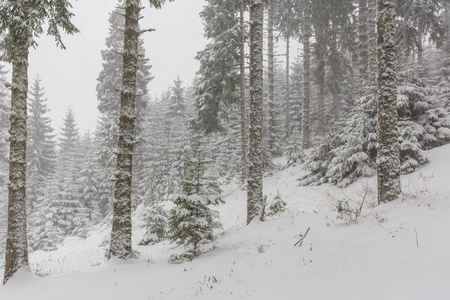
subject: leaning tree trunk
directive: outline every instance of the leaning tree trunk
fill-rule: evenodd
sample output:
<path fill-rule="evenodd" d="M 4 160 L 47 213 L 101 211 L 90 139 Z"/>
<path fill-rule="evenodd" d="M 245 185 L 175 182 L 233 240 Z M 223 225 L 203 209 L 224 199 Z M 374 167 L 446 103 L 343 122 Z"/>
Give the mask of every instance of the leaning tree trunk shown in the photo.
<path fill-rule="evenodd" d="M 302 31 L 303 33 L 303 72 L 304 81 L 303 85 L 304 89 L 303 112 L 302 117 L 302 145 L 303 149 L 307 149 L 311 146 L 310 135 L 310 109 L 311 87 L 311 51 L 310 47 L 311 27 L 311 13 L 310 0 L 305 0 L 303 10 L 303 19 L 304 19 Z"/>
<path fill-rule="evenodd" d="M 250 6 L 250 93 L 251 97 L 250 102 L 250 125 L 249 164 L 247 203 L 247 225 L 255 218 L 263 218 L 263 166 L 262 160 L 263 120 L 263 32 L 264 10 L 262 1 L 258 0 L 252 0 Z"/>
<path fill-rule="evenodd" d="M 273 155 L 275 152 L 275 142 L 276 134 L 275 130 L 276 124 L 275 118 L 274 95 L 274 30 L 274 7 L 273 0 L 270 0 L 267 5 L 268 17 L 267 21 L 268 43 L 267 41 L 268 49 L 268 95 L 267 93 L 268 99 L 267 103 L 268 105 L 268 114 L 267 139 L 267 143 L 268 147 Z"/>
<path fill-rule="evenodd" d="M 139 0 L 127 0 L 125 3 L 125 20 L 124 43 L 121 96 L 120 111 L 117 162 L 117 166 L 115 186 L 115 195 L 113 207 L 113 224 L 111 236 L 110 255 L 123 259 L 132 258 L 132 219 L 131 215 L 132 203 L 132 172 L 133 150 L 135 142 L 135 127 L 136 113 L 135 109 L 136 103 L 136 80 L 138 65 L 138 46 L 139 28 L 138 24 L 140 8 L 139 4 Z"/>
<path fill-rule="evenodd" d="M 28 268 L 27 218 L 26 207 L 26 178 L 27 164 L 26 159 L 27 137 L 27 104 L 28 82 L 28 48 L 17 48 L 13 62 L 11 101 L 10 130 L 10 145 L 8 199 L 8 222 L 6 248 L 4 283 L 6 283 L 11 276 L 22 267 Z"/>
<path fill-rule="evenodd" d="M 378 140 L 379 146 L 377 152 L 378 192 L 378 203 L 385 202 L 394 200 L 398 198 L 401 192 L 400 179 L 400 167 L 398 133 L 398 115 L 396 106 L 397 94 L 396 61 L 396 47 L 395 43 L 396 27 L 395 0 L 378 0 Z"/>
<path fill-rule="evenodd" d="M 240 53 L 240 119 L 241 141 L 241 177 L 243 182 L 247 177 L 247 156 L 248 140 L 246 126 L 247 126 L 246 105 L 246 101 L 245 84 L 246 80 L 245 69 L 245 43 L 246 39 L 245 34 L 245 27 L 244 23 L 245 19 L 245 2 L 246 1 L 242 0 L 240 10 L 240 28 L 241 32 Z"/>

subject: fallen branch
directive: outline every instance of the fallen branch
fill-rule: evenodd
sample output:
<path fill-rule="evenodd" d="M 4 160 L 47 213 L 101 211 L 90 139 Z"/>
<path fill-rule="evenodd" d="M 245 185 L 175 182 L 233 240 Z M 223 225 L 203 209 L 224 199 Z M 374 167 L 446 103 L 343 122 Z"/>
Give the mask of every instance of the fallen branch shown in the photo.
<path fill-rule="evenodd" d="M 301 247 L 303 242 L 307 235 L 310 229 L 310 227 L 309 227 L 304 235 L 300 234 L 300 238 L 301 236 L 300 240 L 293 246 L 295 246 L 299 245 L 297 246 Z"/>
<path fill-rule="evenodd" d="M 415 232 L 416 236 L 416 242 L 417 248 L 419 248 L 419 244 L 418 235 L 416 228 L 414 227 Z"/>

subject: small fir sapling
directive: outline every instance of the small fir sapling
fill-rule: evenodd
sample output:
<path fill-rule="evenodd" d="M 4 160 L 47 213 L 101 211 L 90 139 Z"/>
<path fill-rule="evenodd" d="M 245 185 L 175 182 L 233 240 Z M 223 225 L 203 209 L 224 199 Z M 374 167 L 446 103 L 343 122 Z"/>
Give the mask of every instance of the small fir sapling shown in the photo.
<path fill-rule="evenodd" d="M 186 252 L 180 255 L 172 255 L 169 262 L 180 262 L 186 260 L 190 260 L 201 254 L 199 247 L 200 243 L 213 240 L 213 230 L 222 227 L 218 219 L 218 213 L 208 206 L 224 203 L 220 195 L 221 193 L 218 182 L 209 176 L 206 171 L 206 167 L 210 162 L 203 159 L 201 151 L 196 151 L 196 156 L 191 148 L 187 146 L 184 150 L 183 160 L 184 164 L 184 170 L 183 179 L 180 183 L 182 187 L 182 194 L 173 196 L 173 200 L 175 207 L 170 211 L 169 218 L 169 229 L 168 236 L 170 241 L 186 246 Z"/>
<path fill-rule="evenodd" d="M 164 208 L 159 201 L 148 208 L 148 209 L 145 215 L 144 214 L 144 219 L 146 232 L 143 237 L 139 245 L 152 245 L 161 241 L 166 237 L 168 222 L 168 218 L 167 213 Z"/>
<path fill-rule="evenodd" d="M 284 153 L 286 155 L 287 159 L 287 167 L 304 162 L 304 154 L 302 150 L 302 148 L 300 136 L 296 128 L 294 130 L 290 139 L 287 146 L 286 147 Z"/>
<path fill-rule="evenodd" d="M 267 204 L 266 209 L 266 215 L 269 216 L 273 216 L 278 214 L 284 211 L 287 204 L 283 199 L 278 189 L 277 192 L 277 193 L 270 203 Z"/>

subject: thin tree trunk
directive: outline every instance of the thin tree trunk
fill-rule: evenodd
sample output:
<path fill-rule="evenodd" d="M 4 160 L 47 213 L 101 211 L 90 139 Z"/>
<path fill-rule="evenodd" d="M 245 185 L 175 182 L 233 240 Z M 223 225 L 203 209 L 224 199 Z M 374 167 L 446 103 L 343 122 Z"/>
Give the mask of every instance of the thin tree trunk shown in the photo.
<path fill-rule="evenodd" d="M 369 57 L 368 70 L 368 82 L 369 86 L 373 86 L 376 84 L 377 72 L 377 33 L 376 29 L 377 25 L 376 15 L 377 5 L 377 0 L 368 0 L 368 16 L 367 20 L 368 26 L 367 33 L 368 31 L 368 53 Z"/>
<path fill-rule="evenodd" d="M 246 78 L 245 73 L 245 27 L 244 23 L 245 7 L 245 1 L 242 1 L 240 11 L 240 20 L 241 36 L 242 38 L 240 48 L 240 118 L 241 140 L 241 177 L 243 182 L 247 176 L 247 155 L 248 141 L 247 132 L 246 128 L 247 124 L 246 108 L 245 85 Z"/>
<path fill-rule="evenodd" d="M 275 125 L 274 91 L 274 27 L 274 9 L 273 0 L 272 0 L 267 3 L 268 17 L 267 23 L 268 41 L 268 99 L 268 120 L 267 135 L 266 135 L 268 139 L 267 143 L 269 148 L 272 153 L 274 153 L 275 145 Z"/>
<path fill-rule="evenodd" d="M 417 47 L 418 63 L 420 67 L 423 63 L 423 38 L 424 26 L 424 22 L 421 17 L 419 20 L 418 26 L 417 37 Z"/>
<path fill-rule="evenodd" d="M 263 121 L 263 33 L 264 9 L 262 1 L 258 0 L 252 0 L 250 6 L 250 93 L 251 97 L 250 102 L 250 136 L 249 159 L 248 191 L 247 194 L 247 225 L 255 218 L 262 218 L 263 207 L 263 168 L 262 157 Z"/>
<path fill-rule="evenodd" d="M 400 167 L 398 133 L 398 115 L 396 106 L 397 94 L 396 57 L 396 50 L 395 41 L 396 29 L 395 0 L 378 0 L 378 140 L 379 146 L 377 150 L 378 193 L 378 203 L 391 201 L 397 199 L 400 195 L 401 191 L 400 178 Z"/>
<path fill-rule="evenodd" d="M 28 48 L 17 48 L 13 62 L 11 102 L 10 131 L 9 183 L 8 188 L 9 192 L 8 197 L 8 223 L 6 247 L 4 282 L 5 284 L 13 274 L 21 268 L 28 268 L 27 216 L 26 207 L 26 178 L 27 164 L 26 160 L 27 136 L 27 104 L 28 82 Z"/>
<path fill-rule="evenodd" d="M 290 123 L 290 38 L 289 29 L 286 38 L 286 85 L 285 106 L 285 117 L 286 117 L 285 121 L 286 139 L 290 138 L 291 131 L 290 133 L 291 128 Z M 289 15 L 288 18 L 289 20 Z"/>
<path fill-rule="evenodd" d="M 367 0 L 359 0 L 358 30 L 359 42 L 359 79 L 360 91 L 363 96 L 365 94 L 364 90 L 367 82 L 369 57 L 368 46 L 368 7 Z"/>
<path fill-rule="evenodd" d="M 136 105 L 136 83 L 138 56 L 138 44 L 139 28 L 138 24 L 140 7 L 139 0 L 127 0 L 125 3 L 125 22 L 124 45 L 121 98 L 119 125 L 117 164 L 113 218 L 113 224 L 111 236 L 110 255 L 123 259 L 131 258 L 133 256 L 132 251 L 132 219 L 131 215 L 132 201 L 132 171 L 133 151 L 135 143 L 135 127 L 136 113 L 135 109 Z"/>
<path fill-rule="evenodd" d="M 318 122 L 317 132 L 319 136 L 323 136 L 325 132 L 325 84 L 326 62 L 327 40 L 325 36 L 326 32 L 326 28 L 328 21 L 324 11 L 320 6 L 320 8 L 316 6 L 312 13 L 314 14 L 313 21 L 313 25 L 315 32 L 315 37 L 316 41 L 314 51 L 316 58 L 317 63 L 315 76 L 318 90 L 317 98 Z"/>
<path fill-rule="evenodd" d="M 303 16 L 304 20 L 303 25 L 303 54 L 304 90 L 303 110 L 302 119 L 302 145 L 303 149 L 307 149 L 311 146 L 310 135 L 310 108 L 311 88 L 310 84 L 311 70 L 311 51 L 310 47 L 311 27 L 311 13 L 310 0 L 304 0 L 304 7 Z"/>

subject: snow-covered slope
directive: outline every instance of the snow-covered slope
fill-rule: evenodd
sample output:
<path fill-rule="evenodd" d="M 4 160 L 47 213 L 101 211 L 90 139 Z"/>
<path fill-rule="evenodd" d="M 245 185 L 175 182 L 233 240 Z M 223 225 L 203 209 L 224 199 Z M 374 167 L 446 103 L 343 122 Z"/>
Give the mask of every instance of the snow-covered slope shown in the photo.
<path fill-rule="evenodd" d="M 215 242 L 205 247 L 212 249 L 190 263 L 172 264 L 167 263 L 170 254 L 182 251 L 174 245 L 164 242 L 148 247 L 135 247 L 141 252 L 142 260 L 104 262 L 105 247 L 99 246 L 108 234 L 108 229 L 93 231 L 87 240 L 67 239 L 57 251 L 32 253 L 30 258 L 33 271 L 44 278 L 22 272 L 11 279 L 7 285 L 0 287 L 0 300 L 48 300 L 131 299 L 135 300 L 166 299 L 372 299 L 450 299 L 450 155 L 450 145 L 429 152 L 430 163 L 414 174 L 402 177 L 404 200 L 376 206 L 375 178 L 363 179 L 343 190 L 329 185 L 318 187 L 297 187 L 297 180 L 301 174 L 300 166 L 286 169 L 266 178 L 264 189 L 270 201 L 279 192 L 288 204 L 287 211 L 262 223 L 257 222 L 245 227 L 246 201 L 245 192 L 230 184 L 224 188 L 226 204 L 219 208 L 224 229 Z M 336 204 L 341 200 L 348 200 L 351 206 L 358 207 L 365 195 L 365 204 L 356 224 L 349 220 L 337 219 Z M 134 233 L 136 243 L 144 232 L 136 227 Z M 301 247 L 295 245 L 310 227 Z"/>

